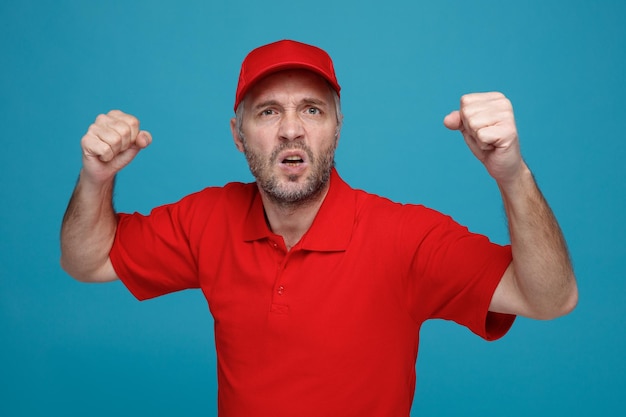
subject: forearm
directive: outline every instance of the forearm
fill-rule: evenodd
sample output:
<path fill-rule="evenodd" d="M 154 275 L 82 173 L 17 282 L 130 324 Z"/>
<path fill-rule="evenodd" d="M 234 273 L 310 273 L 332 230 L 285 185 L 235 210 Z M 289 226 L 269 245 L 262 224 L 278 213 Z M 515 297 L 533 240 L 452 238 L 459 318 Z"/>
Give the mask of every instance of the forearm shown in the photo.
<path fill-rule="evenodd" d="M 109 254 L 114 242 L 117 225 L 117 220 L 112 201 L 115 175 L 134 159 L 140 150 L 145 148 L 153 141 L 150 133 L 140 129 L 139 120 L 133 116 L 117 110 L 113 110 L 108 113 L 99 115 L 81 140 L 83 167 L 77 184 L 65 214 L 61 230 L 61 265 L 72 276 L 80 281 L 96 282 L 111 281 L 118 278 L 109 259 Z"/>
<path fill-rule="evenodd" d="M 109 253 L 114 241 L 117 221 L 112 202 L 114 183 L 113 179 L 102 184 L 93 184 L 86 180 L 82 173 L 76 186 L 64 216 L 61 231 L 61 265 L 70 275 L 80 281 L 97 282 L 109 281 L 117 278 L 109 261 Z"/>
<path fill-rule="evenodd" d="M 512 267 L 514 283 L 528 311 L 528 316 L 539 318 L 553 318 L 567 313 L 573 309 L 577 301 L 577 292 L 575 279 L 565 240 L 555 216 L 539 190 L 528 167 L 524 163 L 519 175 L 508 184 L 499 184 L 508 220 L 513 258 Z"/>

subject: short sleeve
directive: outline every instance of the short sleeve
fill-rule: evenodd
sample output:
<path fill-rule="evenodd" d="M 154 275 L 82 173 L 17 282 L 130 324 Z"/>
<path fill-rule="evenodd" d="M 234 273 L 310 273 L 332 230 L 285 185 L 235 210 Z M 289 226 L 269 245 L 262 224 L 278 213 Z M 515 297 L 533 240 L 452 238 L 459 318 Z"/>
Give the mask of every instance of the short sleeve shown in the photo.
<path fill-rule="evenodd" d="M 430 210 L 427 214 L 431 226 L 419 243 L 414 255 L 412 269 L 411 312 L 421 320 L 432 319 L 451 320 L 470 329 L 474 333 L 487 340 L 494 340 L 503 336 L 509 330 L 516 316 L 489 312 L 489 307 L 495 290 L 512 259 L 510 246 L 494 244 L 484 235 L 472 233 L 449 217 Z"/>
<path fill-rule="evenodd" d="M 187 205 L 183 202 L 154 208 L 148 216 L 137 213 L 131 214 L 119 214 L 115 240 L 109 257 L 118 276 L 136 298 L 142 300 L 186 289 L 199 287 L 196 262 L 191 249 L 188 231 L 185 222 Z"/>

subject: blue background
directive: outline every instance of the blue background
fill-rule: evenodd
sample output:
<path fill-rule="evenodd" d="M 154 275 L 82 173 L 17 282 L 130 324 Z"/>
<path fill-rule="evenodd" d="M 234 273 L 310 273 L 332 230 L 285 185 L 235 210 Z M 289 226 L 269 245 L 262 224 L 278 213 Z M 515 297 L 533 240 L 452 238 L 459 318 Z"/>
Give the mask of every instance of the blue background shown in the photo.
<path fill-rule="evenodd" d="M 487 344 L 462 327 L 443 321 L 428 322 L 423 329 L 413 414 L 425 416 L 546 416 L 624 415 L 626 385 L 625 278 L 625 191 L 626 3 L 621 1 L 382 1 L 252 2 L 114 1 L 52 1 L 4 0 L 0 5 L 0 140 L 1 146 L 0 273 L 0 416 L 216 415 L 216 371 L 211 319 L 200 291 L 186 291 L 139 304 L 120 283 L 92 286 L 75 282 L 59 268 L 58 228 L 80 167 L 80 139 L 97 114 L 117 107 L 138 116 L 155 140 L 118 178 L 117 209 L 144 211 L 210 185 L 252 180 L 244 160 L 232 143 L 228 126 L 240 62 L 251 48 L 285 37 L 319 45 L 332 54 L 342 88 L 345 124 L 337 157 L 339 171 L 351 185 L 404 202 L 425 203 L 501 243 L 508 240 L 498 188 L 465 146 L 459 134 L 443 128 L 442 117 L 456 107 L 461 93 L 501 89 L 514 102 L 524 155 L 565 230 L 579 281 L 581 303 L 572 315 L 543 323 L 521 318 L 503 340 Z"/>

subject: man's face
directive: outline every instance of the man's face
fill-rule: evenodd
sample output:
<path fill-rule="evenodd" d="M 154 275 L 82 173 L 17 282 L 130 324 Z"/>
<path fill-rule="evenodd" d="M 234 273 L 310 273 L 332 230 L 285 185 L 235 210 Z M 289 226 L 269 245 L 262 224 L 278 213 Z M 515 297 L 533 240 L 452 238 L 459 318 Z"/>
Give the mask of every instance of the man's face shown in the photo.
<path fill-rule="evenodd" d="M 307 202 L 322 194 L 327 189 L 329 176 L 334 163 L 334 155 L 338 140 L 337 118 L 335 104 L 331 88 L 323 78 L 309 71 L 301 70 L 289 70 L 273 74 L 259 81 L 247 94 L 244 100 L 244 111 L 241 135 L 236 131 L 234 119 L 231 124 L 236 145 L 246 156 L 250 169 L 263 193 L 276 203 L 290 205 Z"/>

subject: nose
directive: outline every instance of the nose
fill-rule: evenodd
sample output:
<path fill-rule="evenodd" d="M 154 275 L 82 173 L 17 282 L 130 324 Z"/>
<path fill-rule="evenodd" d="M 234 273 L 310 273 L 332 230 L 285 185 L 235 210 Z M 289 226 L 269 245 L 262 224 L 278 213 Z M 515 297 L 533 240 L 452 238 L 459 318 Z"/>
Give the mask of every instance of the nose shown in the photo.
<path fill-rule="evenodd" d="M 282 140 L 291 141 L 295 140 L 300 139 L 304 136 L 304 127 L 300 118 L 296 111 L 289 111 L 284 112 L 281 120 L 278 134 Z"/>

